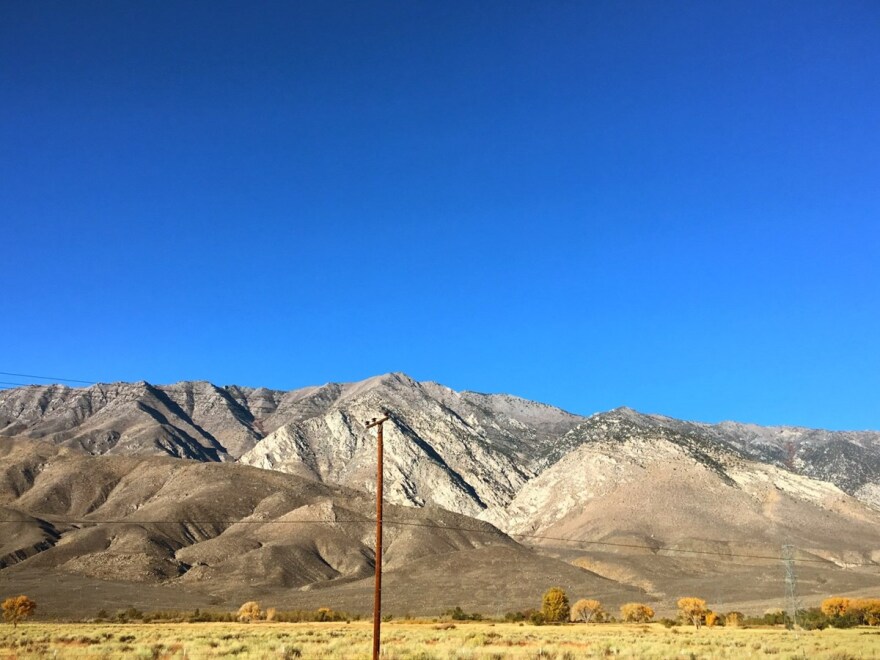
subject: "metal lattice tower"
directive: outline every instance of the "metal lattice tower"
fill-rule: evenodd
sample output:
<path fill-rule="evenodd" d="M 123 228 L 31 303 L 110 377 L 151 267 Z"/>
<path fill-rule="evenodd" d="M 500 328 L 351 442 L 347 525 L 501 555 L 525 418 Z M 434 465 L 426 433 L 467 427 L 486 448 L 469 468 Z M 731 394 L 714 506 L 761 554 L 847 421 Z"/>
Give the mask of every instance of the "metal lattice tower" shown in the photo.
<path fill-rule="evenodd" d="M 797 613 L 800 608 L 800 602 L 797 593 L 797 579 L 795 565 L 795 549 L 793 545 L 787 544 L 782 547 L 782 557 L 785 573 L 785 595 L 786 609 L 788 616 L 787 627 L 794 629 L 797 625 Z"/>

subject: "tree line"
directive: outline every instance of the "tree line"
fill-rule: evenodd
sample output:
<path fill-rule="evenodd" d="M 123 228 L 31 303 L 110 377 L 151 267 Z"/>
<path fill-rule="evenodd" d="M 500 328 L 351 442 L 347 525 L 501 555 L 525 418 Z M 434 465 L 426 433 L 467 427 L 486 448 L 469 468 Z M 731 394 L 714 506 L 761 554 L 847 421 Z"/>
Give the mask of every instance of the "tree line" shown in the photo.
<path fill-rule="evenodd" d="M 818 607 L 797 610 L 793 621 L 783 610 L 770 610 L 760 617 L 747 617 L 737 610 L 723 614 L 709 608 L 706 600 L 688 595 L 677 600 L 677 619 L 661 618 L 660 623 L 669 627 L 684 624 L 696 627 L 768 625 L 798 626 L 809 630 L 829 627 L 880 626 L 880 599 L 863 598 L 858 599 L 836 596 L 825 599 Z M 263 609 L 257 601 L 247 601 L 235 612 L 169 610 L 145 613 L 132 606 L 111 616 L 104 609 L 98 612 L 95 621 L 114 621 L 122 623 L 130 621 L 207 622 L 323 622 L 360 620 L 360 616 L 322 607 L 315 610 L 279 610 L 273 607 Z M 655 611 L 649 604 L 634 602 L 625 603 L 619 607 L 619 618 L 612 615 L 598 599 L 582 598 L 571 604 L 565 591 L 560 587 L 552 587 L 543 594 L 540 609 L 532 609 L 521 612 L 508 612 L 504 618 L 508 621 L 528 621 L 536 625 L 570 623 L 594 623 L 617 622 L 645 624 L 654 621 Z M 7 598 L 0 605 L 5 621 L 16 626 L 33 615 L 38 605 L 25 594 Z M 485 619 L 480 613 L 467 613 L 460 606 L 444 611 L 444 616 L 460 621 Z"/>

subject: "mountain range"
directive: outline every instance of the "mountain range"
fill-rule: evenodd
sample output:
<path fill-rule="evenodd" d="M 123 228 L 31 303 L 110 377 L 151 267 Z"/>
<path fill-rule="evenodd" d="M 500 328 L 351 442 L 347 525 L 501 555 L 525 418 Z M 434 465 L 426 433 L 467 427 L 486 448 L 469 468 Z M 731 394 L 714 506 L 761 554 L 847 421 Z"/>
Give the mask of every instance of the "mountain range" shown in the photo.
<path fill-rule="evenodd" d="M 418 613 L 458 604 L 490 611 L 532 606 L 551 581 L 570 588 L 574 596 L 598 594 L 611 601 L 642 598 L 663 607 L 687 588 L 741 606 L 764 604 L 783 594 L 778 558 L 782 544 L 797 547 L 804 597 L 880 588 L 880 433 L 824 431 L 726 422 L 712 425 L 642 414 L 625 407 L 585 417 L 509 395 L 462 392 L 395 372 L 356 383 L 333 383 L 286 392 L 197 382 L 97 384 L 89 387 L 29 386 L 0 391 L 0 497 L 6 531 L 0 557 L 4 579 L 38 591 L 45 571 L 99 591 L 107 599 L 159 599 L 186 587 L 180 603 L 231 603 L 259 592 L 292 606 L 311 603 L 317 593 L 337 606 L 366 610 L 373 564 L 370 518 L 375 482 L 375 438 L 363 422 L 385 412 L 385 497 L 390 504 L 386 562 L 394 604 Z M 66 600 L 45 594 L 61 611 Z"/>

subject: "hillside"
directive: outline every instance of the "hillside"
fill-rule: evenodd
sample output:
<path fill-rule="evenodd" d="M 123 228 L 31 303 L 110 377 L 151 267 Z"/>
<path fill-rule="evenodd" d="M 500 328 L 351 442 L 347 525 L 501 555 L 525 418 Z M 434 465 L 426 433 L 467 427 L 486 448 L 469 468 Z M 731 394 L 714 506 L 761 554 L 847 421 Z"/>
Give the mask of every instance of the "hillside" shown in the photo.
<path fill-rule="evenodd" d="M 250 597 L 270 597 L 287 606 L 307 606 L 318 601 L 365 611 L 369 608 L 374 561 L 374 499 L 363 493 L 284 474 L 237 465 L 141 456 L 90 456 L 37 441 L 25 444 L 4 438 L 0 443 L 0 503 L 4 538 L 0 563 L 6 588 L 27 587 L 58 613 L 75 609 L 79 600 L 62 585 L 85 589 L 111 602 L 130 597 L 130 604 L 159 607 L 174 603 L 233 606 Z M 408 587 L 394 597 L 408 603 L 433 593 L 434 605 L 452 607 L 467 590 L 466 576 L 478 574 L 490 579 L 499 564 L 548 575 L 561 574 L 593 591 L 637 595 L 638 591 L 557 560 L 539 556 L 489 525 L 442 509 L 387 506 L 384 561 L 390 585 L 407 583 Z M 472 606 L 493 607 L 499 598 L 505 602 L 535 598 L 523 584 L 494 588 L 491 598 L 470 598 Z M 452 591 L 439 589 L 430 573 L 449 561 L 457 567 L 445 580 L 457 586 Z"/>
<path fill-rule="evenodd" d="M 57 385 L 24 387 L 0 391 L 0 436 L 42 439 L 96 454 L 163 454 L 205 461 L 239 460 L 246 464 L 362 488 L 371 469 L 370 441 L 365 435 L 362 423 L 384 408 L 392 413 L 392 421 L 386 428 L 389 451 L 389 500 L 417 506 L 432 504 L 471 514 L 507 505 L 524 484 L 581 444 L 584 434 L 567 434 L 580 424 L 590 425 L 593 438 L 605 420 L 625 415 L 630 421 L 626 431 L 634 437 L 661 432 L 697 438 L 706 445 L 724 447 L 746 458 L 831 483 L 869 505 L 880 508 L 880 432 L 834 432 L 793 427 L 766 427 L 730 422 L 713 425 L 642 414 L 623 408 L 587 418 L 512 396 L 457 392 L 436 383 L 417 382 L 402 374 L 389 374 L 354 383 L 332 383 L 285 392 L 236 386 L 221 387 L 205 382 L 183 382 L 172 385 L 141 383 L 100 384 L 81 389 Z"/>
<path fill-rule="evenodd" d="M 287 602 L 309 602 L 315 589 L 357 609 L 369 602 L 371 523 L 328 522 L 372 518 L 376 441 L 362 423 L 386 409 L 386 497 L 392 504 L 386 560 L 401 607 L 415 607 L 419 599 L 493 609 L 528 605 L 552 577 L 563 586 L 668 602 L 687 585 L 703 593 L 710 586 L 728 601 L 760 603 L 781 593 L 778 558 L 782 544 L 796 545 L 801 562 L 801 589 L 805 596 L 880 586 L 879 433 L 846 433 L 728 423 L 708 425 L 620 409 L 585 417 L 511 396 L 457 392 L 436 383 L 419 383 L 399 373 L 355 383 L 331 384 L 286 392 L 202 383 L 97 385 L 81 389 L 37 385 L 0 392 L 0 504 L 7 509 L 1 563 L 5 579 L 26 580 L 43 570 L 58 571 L 70 579 L 129 585 L 179 585 L 209 598 L 235 600 L 244 588 L 283 595 Z M 516 581 L 498 578 L 504 566 L 515 567 Z M 487 590 L 480 594 L 462 585 L 465 578 Z M 474 531 L 437 530 L 436 525 Z"/>

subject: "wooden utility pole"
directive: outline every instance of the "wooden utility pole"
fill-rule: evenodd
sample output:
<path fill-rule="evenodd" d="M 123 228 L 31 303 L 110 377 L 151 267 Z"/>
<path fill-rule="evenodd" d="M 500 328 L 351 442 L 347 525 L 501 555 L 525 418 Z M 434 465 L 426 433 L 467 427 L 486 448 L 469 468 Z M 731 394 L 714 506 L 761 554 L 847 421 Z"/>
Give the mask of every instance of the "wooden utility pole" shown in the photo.
<path fill-rule="evenodd" d="M 376 495 L 377 501 L 375 559 L 375 578 L 373 624 L 373 651 L 372 656 L 373 660 L 378 660 L 380 651 L 381 601 L 382 540 L 383 488 L 383 423 L 389 420 L 389 416 L 386 412 L 381 419 L 374 418 L 365 424 L 367 429 L 377 426 L 377 491 Z"/>

